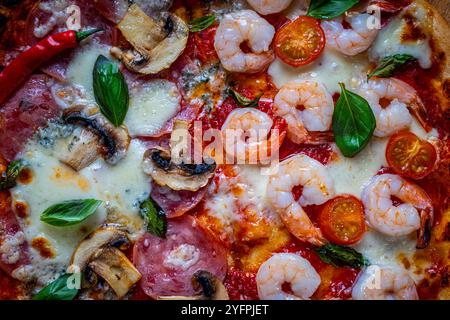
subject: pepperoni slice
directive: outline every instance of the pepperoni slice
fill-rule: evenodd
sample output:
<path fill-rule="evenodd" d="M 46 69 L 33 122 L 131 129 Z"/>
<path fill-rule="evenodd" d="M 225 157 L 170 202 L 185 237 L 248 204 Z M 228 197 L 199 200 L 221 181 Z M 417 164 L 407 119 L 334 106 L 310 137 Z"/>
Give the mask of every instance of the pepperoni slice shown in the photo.
<path fill-rule="evenodd" d="M 166 239 L 162 239 L 147 233 L 140 239 L 136 243 L 133 250 L 133 262 L 142 275 L 140 286 L 147 295 L 153 298 L 160 296 L 191 296 L 196 294 L 192 286 L 191 280 L 194 273 L 199 270 L 207 270 L 222 280 L 224 279 L 227 271 L 227 252 L 223 246 L 209 237 L 192 216 L 186 215 L 169 221 Z"/>
<path fill-rule="evenodd" d="M 0 106 L 0 141 L 8 141 L 8 143 L 0 143 L 0 154 L 8 161 L 13 160 L 17 153 L 21 151 L 23 146 L 29 138 L 31 138 L 37 129 L 45 125 L 49 119 L 57 117 L 60 113 L 60 109 L 52 98 L 49 86 L 49 77 L 42 75 L 34 75 L 26 82 L 20 90 L 16 92 L 4 106 Z"/>
<path fill-rule="evenodd" d="M 151 196 L 153 200 L 157 202 L 160 207 L 165 211 L 166 215 L 169 219 L 181 216 L 198 205 L 200 201 L 204 198 L 208 187 L 207 186 L 198 190 L 194 192 L 185 190 L 177 191 L 171 189 L 167 187 L 162 187 L 154 183 L 153 182 L 152 187 Z"/>

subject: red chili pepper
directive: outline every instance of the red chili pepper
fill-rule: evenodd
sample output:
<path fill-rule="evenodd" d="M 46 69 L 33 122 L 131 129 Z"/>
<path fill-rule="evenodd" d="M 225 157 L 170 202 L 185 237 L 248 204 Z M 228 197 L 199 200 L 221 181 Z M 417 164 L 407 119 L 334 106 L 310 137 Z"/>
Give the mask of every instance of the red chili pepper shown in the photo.
<path fill-rule="evenodd" d="M 29 49 L 23 52 L 4 69 L 0 74 L 0 104 L 2 104 L 22 83 L 26 81 L 33 72 L 50 59 L 67 49 L 74 48 L 83 40 L 93 34 L 102 30 L 100 29 L 92 29 L 90 30 L 78 32 L 70 30 L 52 35 L 42 40 Z"/>

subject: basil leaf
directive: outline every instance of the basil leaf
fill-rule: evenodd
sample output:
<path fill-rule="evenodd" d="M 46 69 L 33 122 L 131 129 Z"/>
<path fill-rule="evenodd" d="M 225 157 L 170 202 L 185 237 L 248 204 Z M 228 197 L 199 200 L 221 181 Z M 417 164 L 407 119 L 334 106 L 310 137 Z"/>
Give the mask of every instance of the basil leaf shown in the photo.
<path fill-rule="evenodd" d="M 17 185 L 16 184 L 16 180 L 22 170 L 26 165 L 25 161 L 19 159 L 14 161 L 10 162 L 6 169 L 2 174 L 0 177 L 0 191 L 12 188 Z"/>
<path fill-rule="evenodd" d="M 69 226 L 77 224 L 83 221 L 93 214 L 96 213 L 95 212 L 102 202 L 103 201 L 92 199 L 81 199 L 79 200 L 72 200 L 59 203 L 52 206 L 46 209 L 42 214 L 40 220 L 48 224 L 61 227 L 65 226 Z"/>
<path fill-rule="evenodd" d="M 142 216 L 143 216 L 147 223 L 147 231 L 152 234 L 156 236 L 161 238 L 165 238 L 167 230 L 167 222 L 166 215 L 163 209 L 159 207 L 159 206 L 151 197 L 149 199 L 141 203 L 140 208 L 140 212 Z"/>
<path fill-rule="evenodd" d="M 198 32 L 206 29 L 210 26 L 216 21 L 216 17 L 213 15 L 207 15 L 202 17 L 194 19 L 189 22 L 189 26 L 190 32 Z"/>
<path fill-rule="evenodd" d="M 257 107 L 260 99 L 262 95 L 262 93 L 257 95 L 253 100 L 246 97 L 240 94 L 234 90 L 233 89 L 229 89 L 229 93 L 240 106 L 249 107 Z"/>
<path fill-rule="evenodd" d="M 344 156 L 349 157 L 353 157 L 365 148 L 373 134 L 376 126 L 376 120 L 372 110 L 366 100 L 360 96 L 350 91 L 346 90 L 344 84 L 340 83 L 341 89 L 342 89 L 340 97 L 336 104 L 334 112 L 332 125 L 336 143 Z"/>
<path fill-rule="evenodd" d="M 116 127 L 120 126 L 124 121 L 129 105 L 129 94 L 128 87 L 123 75 L 119 69 L 118 65 L 101 54 L 96 61 L 93 72 L 93 88 L 96 101 L 100 108 L 101 113 Z"/>
<path fill-rule="evenodd" d="M 351 8 L 356 4 L 359 3 L 359 0 L 311 0 L 310 6 L 309 6 L 307 14 L 309 16 L 320 19 L 332 19 L 341 15 L 345 12 Z"/>
<path fill-rule="evenodd" d="M 41 290 L 31 299 L 36 300 L 73 300 L 78 293 L 78 289 L 74 288 L 68 288 L 73 286 L 68 286 L 71 277 L 82 276 L 79 274 L 64 274 Z"/>
<path fill-rule="evenodd" d="M 328 264 L 330 264 L 336 267 L 349 266 L 353 268 L 360 268 L 369 264 L 362 254 L 352 248 L 348 247 L 341 246 L 333 244 L 328 244 L 321 247 L 314 249 L 319 256 L 322 261 Z"/>
<path fill-rule="evenodd" d="M 417 60 L 413 56 L 406 54 L 397 54 L 395 55 L 386 57 L 382 59 L 374 71 L 368 74 L 368 79 L 375 76 L 382 78 L 390 77 L 397 68 L 406 63 L 412 61 Z"/>

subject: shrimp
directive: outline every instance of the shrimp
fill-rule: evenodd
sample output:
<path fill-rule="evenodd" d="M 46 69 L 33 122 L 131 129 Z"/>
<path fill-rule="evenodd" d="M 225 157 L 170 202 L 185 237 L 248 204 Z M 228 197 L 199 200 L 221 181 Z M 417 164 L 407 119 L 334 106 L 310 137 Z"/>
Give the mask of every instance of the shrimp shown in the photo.
<path fill-rule="evenodd" d="M 392 78 L 386 79 L 373 79 L 364 84 L 360 87 L 359 92 L 368 102 L 373 111 L 376 118 L 376 128 L 374 135 L 380 137 L 386 137 L 391 135 L 396 132 L 410 127 L 413 118 L 407 109 L 411 110 L 412 112 L 427 131 L 429 130 L 429 126 L 427 120 L 426 110 L 420 98 L 414 88 L 400 80 Z M 382 99 L 390 101 L 388 105 L 384 107 L 379 103 Z"/>
<path fill-rule="evenodd" d="M 214 45 L 220 60 L 225 69 L 232 72 L 251 73 L 256 73 L 267 67 L 274 60 L 274 52 L 269 48 L 275 33 L 274 27 L 252 10 L 243 10 L 224 15 L 216 32 Z M 244 53 L 240 47 L 242 43 L 247 43 L 252 52 L 248 53 Z"/>
<path fill-rule="evenodd" d="M 285 119 L 288 125 L 288 135 L 289 139 L 298 144 L 305 143 L 322 143 L 326 142 L 330 139 L 328 130 L 331 126 L 334 107 L 333 98 L 323 84 L 315 81 L 305 80 L 295 80 L 284 85 L 279 91 L 274 100 L 274 114 Z M 304 107 L 302 111 L 297 109 L 298 105 Z"/>
<path fill-rule="evenodd" d="M 368 19 L 372 16 L 364 12 L 364 14 L 353 14 L 345 17 L 341 16 L 332 20 L 326 20 L 321 23 L 321 25 L 325 33 L 327 46 L 346 55 L 353 56 L 365 51 L 368 49 L 375 39 L 378 33 L 378 28 L 369 29 L 368 24 Z M 343 24 L 344 20 L 351 26 L 351 29 L 346 29 Z"/>
<path fill-rule="evenodd" d="M 285 160 L 279 164 L 275 173 L 271 174 L 267 188 L 268 201 L 272 208 L 280 217 L 282 221 L 287 228 L 294 236 L 303 241 L 309 242 L 315 245 L 322 245 L 326 242 L 320 230 L 314 226 L 302 206 L 323 204 L 334 196 L 334 182 L 327 170 L 327 168 L 319 162 L 305 155 L 295 155 Z M 300 185 L 303 186 L 303 192 L 298 202 L 296 201 L 292 192 L 293 188 Z"/>
<path fill-rule="evenodd" d="M 272 129 L 273 121 L 266 113 L 254 108 L 239 108 L 231 112 L 228 116 L 222 128 L 222 132 L 225 144 L 225 151 L 229 157 L 237 159 L 238 163 L 251 163 L 264 162 L 264 156 L 269 160 L 278 150 L 281 143 L 284 140 L 285 132 L 279 133 Z"/>
<path fill-rule="evenodd" d="M 396 237 L 404 236 L 418 230 L 417 248 L 424 248 L 428 245 L 431 234 L 431 227 L 434 219 L 433 206 L 431 200 L 424 190 L 417 185 L 410 182 L 397 175 L 389 174 L 384 174 L 373 177 L 369 183 L 363 190 L 361 199 L 365 207 L 365 212 L 369 225 L 378 231 L 386 235 Z M 391 198 L 393 195 L 404 202 L 398 206 L 394 206 Z"/>
<path fill-rule="evenodd" d="M 352 298 L 355 300 L 418 300 L 418 296 L 415 284 L 413 280 L 404 269 L 393 266 L 384 266 L 372 265 L 367 267 L 359 277 L 352 290 Z"/>
<path fill-rule="evenodd" d="M 293 0 L 247 0 L 247 1 L 253 9 L 257 11 L 259 14 L 266 15 L 277 13 L 278 13 L 288 8 L 292 1 Z"/>
<path fill-rule="evenodd" d="M 320 285 L 321 279 L 319 275 L 309 261 L 297 255 L 289 253 L 279 253 L 274 255 L 262 264 L 259 269 L 256 276 L 256 281 L 259 298 L 263 300 L 307 300 L 313 295 Z M 293 294 L 285 293 L 282 287 L 286 283 L 290 283 Z"/>

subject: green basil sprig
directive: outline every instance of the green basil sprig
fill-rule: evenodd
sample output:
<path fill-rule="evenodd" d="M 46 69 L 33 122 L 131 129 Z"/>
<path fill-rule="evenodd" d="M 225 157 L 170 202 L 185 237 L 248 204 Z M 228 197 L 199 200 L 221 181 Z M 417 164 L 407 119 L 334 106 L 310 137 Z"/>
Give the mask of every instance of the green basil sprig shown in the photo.
<path fill-rule="evenodd" d="M 40 220 L 48 224 L 55 226 L 61 227 L 74 225 L 80 223 L 85 220 L 95 212 L 102 202 L 103 201 L 92 199 L 81 199 L 79 200 L 71 200 L 59 203 L 51 206 L 44 211 L 41 216 Z"/>
<path fill-rule="evenodd" d="M 353 157 L 365 148 L 372 136 L 376 126 L 376 119 L 372 110 L 366 100 L 360 96 L 350 91 L 346 90 L 344 84 L 340 82 L 341 90 L 341 94 L 336 104 L 333 116 L 332 126 L 335 137 L 336 143 L 342 153 L 346 157 Z"/>
<path fill-rule="evenodd" d="M 322 261 L 328 264 L 330 264 L 336 267 L 349 266 L 355 268 L 360 268 L 365 266 L 369 264 L 368 260 L 364 258 L 362 254 L 352 248 L 348 247 L 341 246 L 333 244 L 328 244 L 321 247 L 314 249 L 319 256 Z"/>
<path fill-rule="evenodd" d="M 320 19 L 332 19 L 341 15 L 345 12 L 351 8 L 356 4 L 359 3 L 359 0 L 311 0 L 310 6 L 309 6 L 307 14 L 309 16 Z"/>
<path fill-rule="evenodd" d="M 147 231 L 152 234 L 156 236 L 161 238 L 165 238 L 167 230 L 167 220 L 166 215 L 163 209 L 150 197 L 150 198 L 140 204 L 140 212 L 146 221 L 147 225 Z"/>
<path fill-rule="evenodd" d="M 408 62 L 416 60 L 413 56 L 406 54 L 395 54 L 397 55 L 390 56 L 383 58 L 377 66 L 375 70 L 368 74 L 368 79 L 375 76 L 382 78 L 390 77 L 397 68 Z"/>
<path fill-rule="evenodd" d="M 20 173 L 26 166 L 26 165 L 25 161 L 18 159 L 20 160 L 15 160 L 9 163 L 9 164 L 6 169 L 2 174 L 0 177 L 0 191 L 12 188 L 17 185 L 16 184 L 16 180 Z"/>
<path fill-rule="evenodd" d="M 70 274 L 68 273 L 61 276 L 38 292 L 32 299 L 35 300 L 73 300 L 78 293 L 78 289 L 74 288 L 69 288 L 69 282 L 71 281 L 71 277 L 80 277 L 80 274 Z"/>
<path fill-rule="evenodd" d="M 129 105 L 129 94 L 128 87 L 123 75 L 119 69 L 118 64 L 110 60 L 101 54 L 96 61 L 93 72 L 93 86 L 95 98 L 102 114 L 116 127 L 120 126 L 123 122 L 127 113 Z"/>
<path fill-rule="evenodd" d="M 229 89 L 229 93 L 240 106 L 249 107 L 257 107 L 260 99 L 262 95 L 262 93 L 257 95 L 255 98 L 256 99 L 250 99 L 240 94 L 236 91 L 232 89 Z"/>
<path fill-rule="evenodd" d="M 213 24 L 216 20 L 216 19 L 215 15 L 207 15 L 202 17 L 194 19 L 189 22 L 189 26 L 190 32 L 198 32 L 206 29 Z"/>

